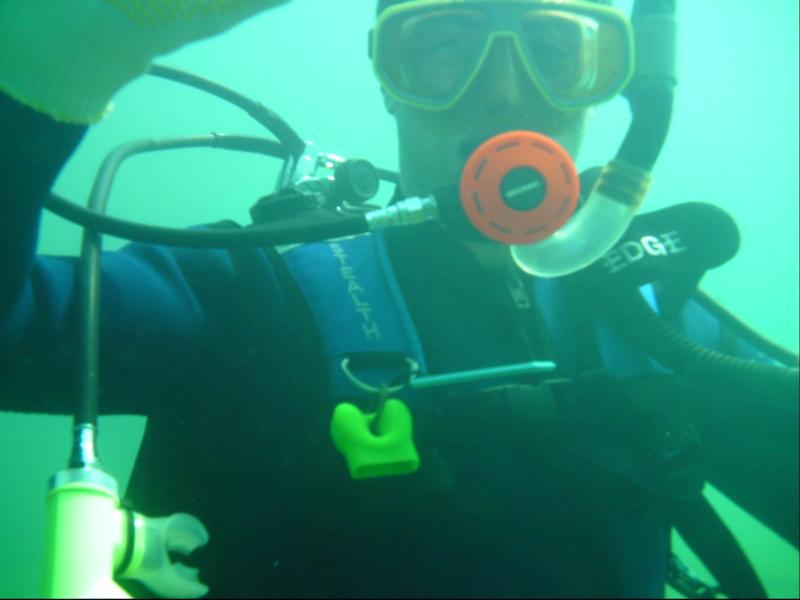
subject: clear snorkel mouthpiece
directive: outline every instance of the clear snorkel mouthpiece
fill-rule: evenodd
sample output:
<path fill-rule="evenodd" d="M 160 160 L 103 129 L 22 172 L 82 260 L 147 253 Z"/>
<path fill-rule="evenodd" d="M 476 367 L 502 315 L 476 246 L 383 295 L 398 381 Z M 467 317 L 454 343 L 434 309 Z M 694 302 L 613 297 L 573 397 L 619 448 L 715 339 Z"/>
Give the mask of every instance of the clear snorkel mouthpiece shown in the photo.
<path fill-rule="evenodd" d="M 649 183 L 649 172 L 619 160 L 613 160 L 606 165 L 583 206 L 575 213 L 580 192 L 580 181 L 573 162 L 566 150 L 553 139 L 538 133 L 526 131 L 514 131 L 501 134 L 488 140 L 473 153 L 463 171 L 460 188 L 461 203 L 465 213 L 476 229 L 493 240 L 510 245 L 511 257 L 521 269 L 532 275 L 543 277 L 556 277 L 570 274 L 591 264 L 609 251 L 625 232 L 642 202 Z"/>
<path fill-rule="evenodd" d="M 649 185 L 650 178 L 648 172 L 615 159 L 605 166 L 598 180 L 592 189 L 584 206 L 560 229 L 544 240 L 532 244 L 511 246 L 511 255 L 516 264 L 527 273 L 542 277 L 556 277 L 566 275 L 587 267 L 611 250 L 628 228 L 643 200 Z"/>

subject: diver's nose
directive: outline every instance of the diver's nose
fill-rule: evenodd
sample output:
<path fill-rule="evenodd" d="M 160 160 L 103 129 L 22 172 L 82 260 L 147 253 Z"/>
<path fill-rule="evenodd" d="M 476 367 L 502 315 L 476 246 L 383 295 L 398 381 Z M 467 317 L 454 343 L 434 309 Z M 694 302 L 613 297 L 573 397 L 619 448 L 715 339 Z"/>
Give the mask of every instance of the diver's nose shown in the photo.
<path fill-rule="evenodd" d="M 493 113 L 514 111 L 525 104 L 526 100 L 530 102 L 531 91 L 533 87 L 513 40 L 509 38 L 501 38 L 495 40 L 487 58 L 478 75 L 475 88 L 479 93 L 479 101 L 485 111 Z"/>

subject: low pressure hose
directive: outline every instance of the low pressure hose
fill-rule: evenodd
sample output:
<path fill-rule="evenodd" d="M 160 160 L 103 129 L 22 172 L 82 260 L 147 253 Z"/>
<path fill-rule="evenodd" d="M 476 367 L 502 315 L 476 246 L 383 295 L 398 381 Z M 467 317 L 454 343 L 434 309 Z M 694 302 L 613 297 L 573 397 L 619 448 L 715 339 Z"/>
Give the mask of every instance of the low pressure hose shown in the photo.
<path fill-rule="evenodd" d="M 707 348 L 693 341 L 662 317 L 656 314 L 638 293 L 633 293 L 626 303 L 612 301 L 607 303 L 607 315 L 614 323 L 618 332 L 665 366 L 695 383 L 713 387 L 732 395 L 763 399 L 784 405 L 789 401 L 796 400 L 800 391 L 800 376 L 797 368 L 763 363 L 736 357 Z"/>

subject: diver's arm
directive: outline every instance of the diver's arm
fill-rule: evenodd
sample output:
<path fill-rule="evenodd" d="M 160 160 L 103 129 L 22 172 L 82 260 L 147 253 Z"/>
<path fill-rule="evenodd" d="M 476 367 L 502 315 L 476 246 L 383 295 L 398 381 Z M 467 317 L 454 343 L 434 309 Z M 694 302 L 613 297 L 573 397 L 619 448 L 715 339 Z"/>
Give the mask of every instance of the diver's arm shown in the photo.
<path fill-rule="evenodd" d="M 800 504 L 800 400 L 794 392 L 781 395 L 766 394 L 740 398 L 714 393 L 706 396 L 697 413 L 697 425 L 707 451 L 707 462 L 710 482 L 796 548 L 800 541 L 800 523 L 798 519 Z M 731 353 L 751 359 L 796 368 L 796 357 L 768 342 L 754 339 L 752 331 L 725 321 L 725 315 L 717 315 L 722 317 L 720 325 L 721 337 L 729 339 Z"/>
<path fill-rule="evenodd" d="M 799 525 L 798 521 L 799 455 L 797 432 L 798 414 L 797 398 L 781 406 L 763 406 L 758 398 L 745 399 L 706 388 L 691 387 L 676 396 L 676 403 L 682 413 L 689 415 L 696 427 L 703 446 L 703 461 L 709 482 L 740 506 L 796 548 L 798 544 Z"/>
<path fill-rule="evenodd" d="M 48 2 L 37 0 L 5 0 L 0 3 L 0 237 L 0 409 L 67 413 L 77 385 L 77 274 L 75 258 L 34 256 L 42 205 L 56 176 L 79 142 L 87 125 L 102 118 L 115 91 L 144 71 L 151 58 L 193 41 L 220 33 L 248 17 L 286 0 L 221 0 L 212 4 L 157 0 L 146 3 L 123 3 L 100 0 Z M 223 357 L 231 338 L 220 333 L 227 327 L 235 329 L 241 318 L 235 290 L 241 273 L 231 255 L 222 251 L 194 251 L 132 245 L 122 252 L 105 254 L 102 262 L 101 365 L 112 373 L 100 372 L 104 393 L 116 388 L 117 405 L 104 404 L 104 412 L 149 412 L 142 402 L 154 377 L 141 377 L 149 369 L 175 376 L 189 363 L 203 375 L 199 355 Z M 281 289 L 265 252 L 254 259 L 264 270 L 255 274 L 273 283 L 258 291 L 265 296 L 248 299 L 274 308 Z"/>
<path fill-rule="evenodd" d="M 103 252 L 100 305 L 102 413 L 152 414 L 162 406 L 197 400 L 194 391 L 209 388 L 228 368 L 245 369 L 256 348 L 265 344 L 284 349 L 299 344 L 306 333 L 302 301 L 275 253 L 268 250 L 198 250 L 132 243 L 118 252 Z M 0 410 L 69 414 L 79 390 L 77 258 L 34 255 L 42 202 L 58 172 L 83 133 L 82 128 L 60 124 L 0 94 L 0 123 L 5 134 L 0 142 Z M 281 367 L 264 363 L 254 366 L 262 370 Z"/>
<path fill-rule="evenodd" d="M 86 130 L 85 126 L 70 125 L 57 123 L 45 115 L 27 108 L 0 92 L 0 221 L 0 317 L 7 318 L 12 312 L 33 262 L 41 210 L 48 193 L 63 165 L 77 146 Z"/>
<path fill-rule="evenodd" d="M 71 411 L 70 399 L 77 385 L 77 260 L 72 257 L 36 257 L 35 250 L 43 202 L 58 173 L 82 137 L 85 127 L 61 124 L 0 94 L 0 129 L 4 132 L 0 145 L 0 408 L 27 411 L 64 413 Z M 178 366 L 188 352 L 175 352 L 176 344 L 196 342 L 204 320 L 198 316 L 205 300 L 193 288 L 202 287 L 203 276 L 230 267 L 208 260 L 202 269 L 194 269 L 194 280 L 183 271 L 192 267 L 192 260 L 184 257 L 183 262 L 164 249 L 135 247 L 123 253 L 105 253 L 103 261 L 102 322 L 103 349 L 115 348 L 102 363 L 113 367 L 115 354 L 124 352 L 133 387 L 135 374 L 166 360 Z M 113 384 L 121 369 L 116 368 L 104 382 Z M 118 406 L 133 412 L 146 412 L 143 406 Z"/>
<path fill-rule="evenodd" d="M 704 448 L 705 464 L 709 481 L 739 505 L 797 548 L 799 535 L 798 509 L 800 482 L 800 401 L 794 388 L 776 380 L 775 385 L 764 382 L 770 393 L 749 392 L 736 394 L 722 386 L 688 386 L 673 397 L 674 407 L 695 423 Z M 795 367 L 794 371 L 787 370 L 784 375 L 797 378 L 797 357 L 762 338 L 714 302 L 700 294 L 695 297 L 691 321 L 697 329 L 705 329 L 719 340 L 718 348 L 729 355 L 762 363 Z M 711 326 L 702 326 L 707 321 Z"/>

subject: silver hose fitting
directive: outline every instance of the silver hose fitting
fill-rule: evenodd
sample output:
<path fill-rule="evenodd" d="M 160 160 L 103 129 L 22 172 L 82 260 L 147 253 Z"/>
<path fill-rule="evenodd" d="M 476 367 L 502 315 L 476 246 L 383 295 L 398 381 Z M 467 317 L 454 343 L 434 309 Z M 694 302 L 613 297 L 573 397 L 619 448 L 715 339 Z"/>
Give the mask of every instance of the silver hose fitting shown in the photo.
<path fill-rule="evenodd" d="M 387 228 L 393 226 L 415 225 L 439 218 L 439 213 L 435 198 L 431 196 L 425 197 L 411 197 L 381 209 L 366 213 L 365 217 L 370 231 Z"/>

